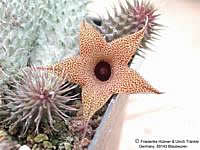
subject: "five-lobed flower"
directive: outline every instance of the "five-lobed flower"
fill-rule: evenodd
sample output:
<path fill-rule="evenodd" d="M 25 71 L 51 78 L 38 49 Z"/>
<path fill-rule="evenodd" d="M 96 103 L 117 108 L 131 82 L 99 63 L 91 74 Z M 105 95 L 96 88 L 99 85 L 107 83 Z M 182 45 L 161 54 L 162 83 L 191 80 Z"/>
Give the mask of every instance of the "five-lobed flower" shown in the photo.
<path fill-rule="evenodd" d="M 108 100 L 113 94 L 122 93 L 155 93 L 160 94 L 160 92 L 154 88 L 146 81 L 134 70 L 128 67 L 128 63 L 132 57 L 136 52 L 137 48 L 139 47 L 140 43 L 144 36 L 145 31 L 145 27 L 139 31 L 133 34 L 115 40 L 111 42 L 107 42 L 99 32 L 89 24 L 87 22 L 83 22 L 80 27 L 80 55 L 69 58 L 55 64 L 51 66 L 43 67 L 38 67 L 38 69 L 43 69 L 45 68 L 50 71 L 53 71 L 59 76 L 64 72 L 68 81 L 78 84 L 82 87 L 83 116 L 85 121 L 88 122 L 95 112 L 99 110 Z"/>

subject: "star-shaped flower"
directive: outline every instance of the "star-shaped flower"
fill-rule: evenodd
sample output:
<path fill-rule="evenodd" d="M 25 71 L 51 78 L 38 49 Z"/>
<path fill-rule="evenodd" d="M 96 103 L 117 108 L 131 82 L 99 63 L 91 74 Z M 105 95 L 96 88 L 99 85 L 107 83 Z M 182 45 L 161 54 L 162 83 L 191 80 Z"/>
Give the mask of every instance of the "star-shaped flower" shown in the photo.
<path fill-rule="evenodd" d="M 108 100 L 113 94 L 120 93 L 155 93 L 159 94 L 160 92 L 154 88 L 146 81 L 135 71 L 128 67 L 128 63 L 132 57 L 135 53 L 144 35 L 145 27 L 139 31 L 137 33 L 120 38 L 109 43 L 106 42 L 102 35 L 86 22 L 83 22 L 80 27 L 80 55 L 70 58 L 51 66 L 46 68 L 50 71 L 54 71 L 57 75 L 61 76 L 65 74 L 68 81 L 79 84 L 82 88 L 83 117 L 86 122 L 93 116 L 95 112 L 101 108 Z"/>

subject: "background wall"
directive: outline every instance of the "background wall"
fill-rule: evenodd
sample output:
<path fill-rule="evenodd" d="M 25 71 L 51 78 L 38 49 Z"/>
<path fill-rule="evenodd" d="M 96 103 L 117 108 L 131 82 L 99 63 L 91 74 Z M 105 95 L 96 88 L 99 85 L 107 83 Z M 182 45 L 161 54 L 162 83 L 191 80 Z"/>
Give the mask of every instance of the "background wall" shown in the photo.
<path fill-rule="evenodd" d="M 163 31 L 162 30 L 160 40 L 156 41 L 153 48 L 156 52 L 148 52 L 145 60 L 136 60 L 135 64 L 142 64 L 139 68 L 137 67 L 138 72 L 155 87 L 166 94 L 158 95 L 131 95 L 130 94 L 126 111 L 126 116 L 123 125 L 123 129 L 121 135 L 120 145 L 119 150 L 129 150 L 138 149 L 139 144 L 135 143 L 135 139 L 164 140 L 170 140 L 174 139 L 179 140 L 200 140 L 200 121 L 199 117 L 200 111 L 199 107 L 200 105 L 200 95 L 199 97 L 200 89 L 200 73 L 199 69 L 200 61 L 200 37 L 199 39 L 200 31 L 200 1 L 196 0 L 176 0 L 178 1 L 170 0 L 165 1 L 157 0 L 151 0 L 159 8 L 162 15 L 160 22 L 166 26 Z M 103 13 L 105 5 L 110 4 L 111 0 L 102 2 L 102 0 L 97 0 L 97 5 L 92 7 L 96 12 Z M 195 150 L 200 148 L 200 144 L 185 144 L 188 146 L 188 150 Z"/>

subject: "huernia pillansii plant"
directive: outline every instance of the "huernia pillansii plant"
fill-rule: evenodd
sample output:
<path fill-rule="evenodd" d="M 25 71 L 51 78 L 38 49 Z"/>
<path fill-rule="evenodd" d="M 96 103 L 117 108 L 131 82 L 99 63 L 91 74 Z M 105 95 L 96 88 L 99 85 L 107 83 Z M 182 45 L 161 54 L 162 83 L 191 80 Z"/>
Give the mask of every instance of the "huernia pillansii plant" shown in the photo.
<path fill-rule="evenodd" d="M 73 94 L 72 90 L 77 87 L 74 84 L 66 83 L 65 77 L 61 75 L 60 77 L 56 76 L 56 75 L 45 70 L 38 70 L 33 67 L 27 68 L 21 71 L 16 77 L 12 79 L 11 89 L 8 89 L 4 94 L 3 100 L 4 104 L 1 105 L 0 108 L 5 111 L 9 112 L 9 116 L 0 123 L 11 122 L 10 131 L 16 127 L 21 124 L 22 128 L 22 135 L 25 135 L 28 129 L 34 126 L 34 130 L 37 134 L 39 131 L 39 127 L 41 122 L 44 118 L 48 118 L 48 123 L 51 128 L 55 130 L 54 125 L 55 121 L 54 117 L 56 116 L 59 117 L 67 123 L 68 119 L 68 113 L 73 112 L 77 110 L 74 106 L 72 106 L 71 102 L 78 99 L 77 94 Z"/>
<path fill-rule="evenodd" d="M 158 90 L 154 88 L 146 81 L 134 70 L 128 67 L 128 63 L 132 57 L 135 53 L 144 35 L 145 29 L 146 31 L 146 26 L 137 32 L 117 39 L 111 42 L 107 42 L 104 38 L 100 32 L 99 32 L 84 20 L 80 27 L 80 55 L 69 58 L 50 66 L 36 67 L 39 69 L 46 69 L 51 72 L 53 71 L 58 76 L 65 74 L 67 81 L 78 84 L 82 87 L 83 118 L 87 127 L 87 123 L 94 114 L 97 111 L 104 105 L 113 94 L 122 93 L 154 93 L 161 94 Z M 147 17 L 146 24 L 147 26 L 148 19 Z"/>
<path fill-rule="evenodd" d="M 7 81 L 10 76 L 16 73 L 19 69 L 31 64 L 34 65 L 47 65 L 52 64 L 62 59 L 62 58 L 76 54 L 79 49 L 78 45 L 79 41 L 78 38 L 80 21 L 87 15 L 87 11 L 86 7 L 90 0 L 1 0 L 0 3 L 0 69 L 2 69 L 4 73 L 2 75 L 0 71 L 0 84 L 6 80 Z"/>
<path fill-rule="evenodd" d="M 149 49 L 148 43 L 149 44 L 151 44 L 155 38 L 156 39 L 159 35 L 159 30 L 161 29 L 162 25 L 158 23 L 158 19 L 160 15 L 155 7 L 149 2 L 142 0 L 126 0 L 124 5 L 120 2 L 118 3 L 120 10 L 117 10 L 118 6 L 114 6 L 113 11 L 114 9 L 114 15 L 111 15 L 110 11 L 107 11 L 108 18 L 99 15 L 88 17 L 88 19 L 105 37 L 106 41 L 110 42 L 117 38 L 137 32 L 143 28 L 145 24 L 146 17 L 148 17 L 148 21 L 145 32 L 144 37 L 141 42 L 141 44 L 136 53 L 136 55 L 138 55 L 144 57 L 144 49 Z"/>

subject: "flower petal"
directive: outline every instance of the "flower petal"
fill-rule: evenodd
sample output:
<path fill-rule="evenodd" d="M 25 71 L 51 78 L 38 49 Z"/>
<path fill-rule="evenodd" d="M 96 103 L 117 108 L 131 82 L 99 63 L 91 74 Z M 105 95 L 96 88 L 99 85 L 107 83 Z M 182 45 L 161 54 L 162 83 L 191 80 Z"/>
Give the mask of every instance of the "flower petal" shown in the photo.
<path fill-rule="evenodd" d="M 60 77 L 65 78 L 70 82 L 76 83 L 82 86 L 86 84 L 85 83 L 89 82 L 92 78 L 92 74 L 91 69 L 92 69 L 91 65 L 94 64 L 93 60 L 89 58 L 88 57 L 87 61 L 79 56 L 75 56 L 75 57 L 70 58 L 62 61 L 58 63 L 48 67 L 38 67 L 36 68 L 42 69 L 46 69 L 49 71 L 54 73 Z"/>
<path fill-rule="evenodd" d="M 100 56 L 107 56 L 109 55 L 109 51 L 107 47 L 108 47 L 106 42 L 102 35 L 93 27 L 85 21 L 81 23 L 80 28 L 80 55 L 83 57 Z"/>
<path fill-rule="evenodd" d="M 127 65 L 130 60 L 134 54 L 135 54 L 137 49 L 140 45 L 140 43 L 144 36 L 145 29 L 146 27 L 144 26 L 141 30 L 133 34 L 125 36 L 126 37 L 120 38 L 111 42 L 111 45 L 114 57 L 113 58 L 115 63 L 123 65 Z"/>
<path fill-rule="evenodd" d="M 114 76 L 112 80 L 113 88 L 113 93 L 152 93 L 161 94 L 161 92 L 160 92 L 154 88 L 145 80 L 135 71 L 134 70 L 127 67 L 118 67 L 114 73 Z"/>
<path fill-rule="evenodd" d="M 82 90 L 82 94 L 83 112 L 83 116 L 85 121 L 89 121 L 89 120 L 94 114 L 97 111 L 106 103 L 108 99 L 112 96 L 111 87 L 109 87 L 109 84 L 95 85 L 96 84 L 91 85 L 91 84 L 88 86 L 84 86 Z"/>

